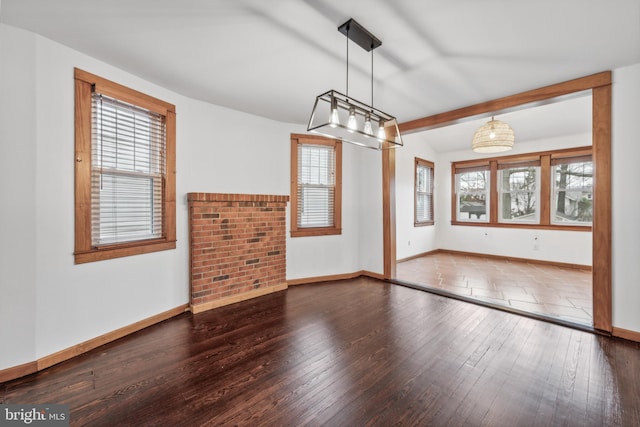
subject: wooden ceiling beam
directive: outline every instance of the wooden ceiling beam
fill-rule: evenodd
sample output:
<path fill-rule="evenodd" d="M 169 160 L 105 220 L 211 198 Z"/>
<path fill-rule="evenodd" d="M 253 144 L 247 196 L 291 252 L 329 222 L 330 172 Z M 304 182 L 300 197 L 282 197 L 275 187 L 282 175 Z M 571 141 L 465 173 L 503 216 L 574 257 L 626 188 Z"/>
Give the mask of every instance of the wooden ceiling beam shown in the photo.
<path fill-rule="evenodd" d="M 610 85 L 612 81 L 611 70 L 548 86 L 493 100 L 430 116 L 417 119 L 399 124 L 399 129 L 402 134 L 411 133 L 452 124 L 476 117 L 480 115 L 504 113 L 522 106 L 534 103 L 543 103 L 551 99 L 584 91 L 599 87 Z"/>

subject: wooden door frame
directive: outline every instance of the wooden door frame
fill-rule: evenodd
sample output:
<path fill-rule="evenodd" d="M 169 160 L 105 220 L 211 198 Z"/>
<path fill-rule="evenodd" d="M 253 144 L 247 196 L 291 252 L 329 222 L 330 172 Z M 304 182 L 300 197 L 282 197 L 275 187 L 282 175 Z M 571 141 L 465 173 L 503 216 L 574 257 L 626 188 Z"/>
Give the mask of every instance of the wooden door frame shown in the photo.
<path fill-rule="evenodd" d="M 400 132 L 404 134 L 422 131 L 501 113 L 527 108 L 533 105 L 552 102 L 556 98 L 574 95 L 591 89 L 592 95 L 592 143 L 595 180 L 593 195 L 594 200 L 592 232 L 592 263 L 593 309 L 594 329 L 612 333 L 612 278 L 611 199 L 611 120 L 612 74 L 610 70 L 600 73 L 544 87 L 403 123 L 399 125 Z M 383 204 L 383 215 L 384 279 L 395 279 L 396 253 L 395 232 L 396 228 L 395 201 L 395 150 L 387 149 L 382 151 Z"/>

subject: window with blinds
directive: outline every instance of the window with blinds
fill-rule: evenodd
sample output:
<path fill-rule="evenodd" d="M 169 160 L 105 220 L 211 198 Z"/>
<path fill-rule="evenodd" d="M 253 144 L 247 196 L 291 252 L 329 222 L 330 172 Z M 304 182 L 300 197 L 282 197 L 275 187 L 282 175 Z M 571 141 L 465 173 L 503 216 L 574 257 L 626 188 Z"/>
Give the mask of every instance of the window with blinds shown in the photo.
<path fill-rule="evenodd" d="M 75 188 L 74 197 L 75 214 L 74 259 L 77 264 L 174 249 L 176 245 L 175 207 L 176 181 L 175 167 L 176 123 L 175 105 L 76 68 L 74 72 L 75 90 Z"/>
<path fill-rule="evenodd" d="M 414 225 L 430 225 L 434 223 L 433 189 L 434 171 L 434 163 L 422 159 L 416 158 L 415 161 L 415 200 Z"/>
<path fill-rule="evenodd" d="M 318 145 L 298 144 L 298 224 L 299 228 L 316 227 L 334 227 L 334 220 L 333 216 L 335 195 L 335 149 L 330 146 Z"/>
<path fill-rule="evenodd" d="M 291 197 L 292 201 L 291 232 L 293 237 L 317 235 L 340 234 L 341 212 L 341 141 L 324 137 L 294 134 L 291 139 L 292 179 Z"/>
<path fill-rule="evenodd" d="M 92 235 L 92 244 L 96 246 L 141 240 L 158 238 L 162 237 L 163 199 L 163 185 L 165 173 L 165 126 L 163 117 L 158 114 L 108 97 L 94 92 L 92 99 L 92 197 L 91 201 Z"/>

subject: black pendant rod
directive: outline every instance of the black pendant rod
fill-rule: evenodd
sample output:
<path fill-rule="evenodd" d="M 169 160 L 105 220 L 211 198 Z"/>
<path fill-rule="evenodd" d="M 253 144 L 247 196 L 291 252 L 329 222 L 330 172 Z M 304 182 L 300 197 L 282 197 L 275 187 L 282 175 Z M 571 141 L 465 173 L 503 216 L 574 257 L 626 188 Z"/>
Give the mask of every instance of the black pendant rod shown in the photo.
<path fill-rule="evenodd" d="M 373 47 L 371 50 L 371 106 L 375 105 L 374 104 L 373 99 Z"/>
<path fill-rule="evenodd" d="M 346 36 L 347 34 L 346 41 L 346 90 L 346 94 L 348 98 L 349 92 L 349 25 L 347 25 L 346 30 Z"/>
<path fill-rule="evenodd" d="M 352 18 L 347 21 L 338 27 L 339 31 L 346 36 L 346 61 L 347 65 L 346 74 L 346 95 L 349 96 L 349 40 L 353 41 L 366 51 L 371 53 L 371 105 L 373 105 L 373 50 L 378 47 L 383 43 Z"/>

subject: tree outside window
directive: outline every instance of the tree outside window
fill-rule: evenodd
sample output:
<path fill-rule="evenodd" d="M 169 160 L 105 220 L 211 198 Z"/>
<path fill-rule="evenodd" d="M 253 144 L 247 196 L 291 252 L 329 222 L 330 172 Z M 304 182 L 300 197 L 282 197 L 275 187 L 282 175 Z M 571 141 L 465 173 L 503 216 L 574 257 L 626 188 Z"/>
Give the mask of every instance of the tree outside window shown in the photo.
<path fill-rule="evenodd" d="M 489 198 L 489 169 L 464 171 L 464 168 L 461 172 L 456 174 L 457 202 L 457 220 L 464 221 L 488 222 L 487 210 Z"/>
<path fill-rule="evenodd" d="M 538 221 L 538 202 L 539 198 L 538 183 L 539 167 L 531 166 L 515 166 L 500 170 L 500 218 L 500 222 L 532 222 L 534 223 Z"/>
<path fill-rule="evenodd" d="M 591 223 L 593 215 L 593 166 L 592 161 L 583 161 L 581 162 L 568 162 L 562 163 L 558 162 L 553 166 L 554 188 L 554 213 L 551 220 L 555 223 Z"/>
<path fill-rule="evenodd" d="M 488 224 L 503 227 L 510 227 L 558 229 L 577 231 L 591 231 L 593 215 L 593 191 L 594 179 L 591 146 L 483 159 L 452 162 L 452 224 L 457 225 L 481 225 Z"/>

